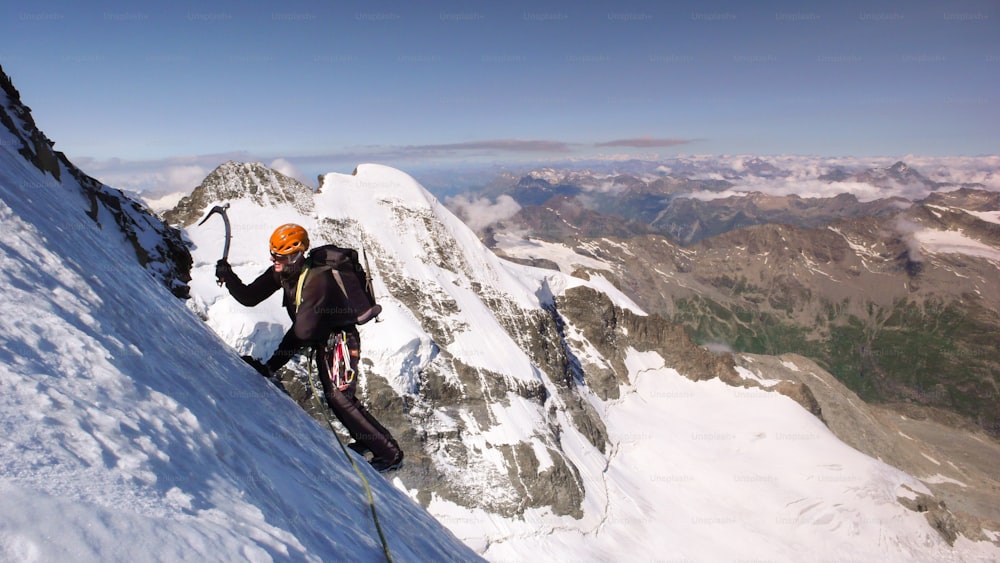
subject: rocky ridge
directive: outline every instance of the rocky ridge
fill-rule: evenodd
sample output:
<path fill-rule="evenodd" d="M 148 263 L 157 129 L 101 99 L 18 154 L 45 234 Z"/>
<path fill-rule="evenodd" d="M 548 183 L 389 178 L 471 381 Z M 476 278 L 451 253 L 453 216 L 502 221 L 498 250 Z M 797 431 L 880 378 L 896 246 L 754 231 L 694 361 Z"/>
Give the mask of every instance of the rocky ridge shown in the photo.
<path fill-rule="evenodd" d="M 173 208 L 163 213 L 164 220 L 173 225 L 188 226 L 197 222 L 217 203 L 237 199 L 245 199 L 263 207 L 285 204 L 291 205 L 303 214 L 311 211 L 313 190 L 296 179 L 286 176 L 258 162 L 243 163 L 234 161 L 227 161 L 216 168 L 187 196 L 183 197 Z"/>
<path fill-rule="evenodd" d="M 187 297 L 189 293 L 190 270 L 192 265 L 190 254 L 178 231 L 165 224 L 144 204 L 118 190 L 105 185 L 77 168 L 62 152 L 54 150 L 54 144 L 36 125 L 29 107 L 22 103 L 19 93 L 8 76 L 0 69 L 0 86 L 3 96 L 0 106 L 0 122 L 11 136 L 11 143 L 17 145 L 20 156 L 69 190 L 80 195 L 82 205 L 87 206 L 87 216 L 99 226 L 116 229 L 121 232 L 138 262 L 178 297 Z"/>

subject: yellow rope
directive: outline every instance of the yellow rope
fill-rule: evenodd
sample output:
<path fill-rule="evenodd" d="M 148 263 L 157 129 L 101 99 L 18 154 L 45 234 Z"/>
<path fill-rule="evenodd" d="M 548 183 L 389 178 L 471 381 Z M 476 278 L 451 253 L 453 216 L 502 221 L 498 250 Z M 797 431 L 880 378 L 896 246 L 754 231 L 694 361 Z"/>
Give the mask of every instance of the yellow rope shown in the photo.
<path fill-rule="evenodd" d="M 334 438 L 349 461 L 362 482 L 367 496 L 367 500 L 378 535 L 381 542 L 384 554 L 388 563 L 392 563 L 393 561 L 390 550 L 379 520 L 370 484 L 354 459 L 349 453 L 347 449 L 336 435 L 336 430 L 330 416 L 319 399 L 319 394 L 315 384 L 312 370 L 313 358 L 310 356 L 308 371 L 308 377 L 314 401 L 317 407 L 323 415 L 328 425 L 334 433 Z"/>

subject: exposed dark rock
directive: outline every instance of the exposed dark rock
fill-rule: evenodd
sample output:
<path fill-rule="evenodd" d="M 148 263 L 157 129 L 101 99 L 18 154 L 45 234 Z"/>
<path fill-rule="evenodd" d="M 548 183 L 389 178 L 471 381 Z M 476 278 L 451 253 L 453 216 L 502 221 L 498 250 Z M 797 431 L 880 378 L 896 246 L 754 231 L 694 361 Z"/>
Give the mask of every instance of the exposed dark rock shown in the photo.
<path fill-rule="evenodd" d="M 923 513 L 931 527 L 936 530 L 949 545 L 953 545 L 959 534 L 959 526 L 955 517 L 948 509 L 945 503 L 925 493 L 910 492 L 914 494 L 915 498 L 904 496 L 896 498 L 902 505 L 916 512 Z"/>

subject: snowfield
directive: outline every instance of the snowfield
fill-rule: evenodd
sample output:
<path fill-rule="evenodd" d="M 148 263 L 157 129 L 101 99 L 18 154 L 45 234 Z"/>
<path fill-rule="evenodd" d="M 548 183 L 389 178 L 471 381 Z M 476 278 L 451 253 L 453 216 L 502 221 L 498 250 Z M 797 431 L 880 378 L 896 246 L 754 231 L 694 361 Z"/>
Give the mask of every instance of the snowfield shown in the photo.
<path fill-rule="evenodd" d="M 993 261 L 1000 262 L 1000 251 L 993 247 L 967 236 L 960 231 L 947 231 L 931 229 L 921 229 L 913 234 L 922 251 L 934 254 L 939 253 L 954 253 L 983 258 Z"/>
<path fill-rule="evenodd" d="M 606 262 L 582 255 L 563 244 L 552 243 L 536 239 L 528 240 L 509 234 L 503 233 L 496 235 L 498 249 L 508 256 L 516 258 L 539 259 L 547 259 L 557 264 L 561 272 L 570 273 L 581 267 L 602 270 L 608 270 L 612 269 Z"/>
<path fill-rule="evenodd" d="M 587 502 L 594 508 L 581 523 L 537 513 L 525 522 L 492 519 L 494 530 L 484 556 L 492 560 L 521 559 L 530 553 L 549 561 L 572 555 L 592 560 L 620 560 L 625 552 L 633 560 L 669 558 L 679 560 L 734 561 L 748 558 L 783 561 L 802 560 L 803 554 L 828 554 L 832 559 L 897 561 L 948 560 L 950 550 L 920 514 L 901 509 L 895 497 L 927 489 L 915 479 L 843 445 L 821 422 L 785 396 L 761 390 L 734 388 L 717 381 L 692 382 L 666 366 L 657 354 L 632 351 L 629 357 L 631 383 L 619 401 L 606 405 L 605 418 L 613 446 L 606 463 L 585 447 L 578 453 L 589 481 Z M 442 521 L 469 522 L 474 516 L 452 505 L 432 505 L 431 512 L 442 511 Z M 460 537 L 474 533 L 471 526 L 452 526 Z"/>

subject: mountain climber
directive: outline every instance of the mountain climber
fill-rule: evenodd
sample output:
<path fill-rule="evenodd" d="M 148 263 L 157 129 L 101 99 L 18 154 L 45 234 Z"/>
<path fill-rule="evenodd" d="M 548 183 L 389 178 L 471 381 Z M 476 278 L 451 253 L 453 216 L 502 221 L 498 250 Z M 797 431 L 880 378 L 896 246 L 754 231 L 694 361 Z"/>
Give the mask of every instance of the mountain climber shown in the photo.
<path fill-rule="evenodd" d="M 354 440 L 349 446 L 359 453 L 372 452 L 374 456 L 370 463 L 376 470 L 383 472 L 398 468 L 402 464 L 403 452 L 391 435 L 365 408 L 355 396 L 357 380 L 353 379 L 344 387 L 335 387 L 324 360 L 327 344 L 331 334 L 342 333 L 348 349 L 350 366 L 356 374 L 360 355 L 360 337 L 356 324 L 344 325 L 342 315 L 335 314 L 348 306 L 341 302 L 341 293 L 337 292 L 333 275 L 307 275 L 299 290 L 299 278 L 308 262 L 309 239 L 305 228 L 295 224 L 286 224 L 278 227 L 270 237 L 271 266 L 247 286 L 237 276 L 226 259 L 217 261 L 216 277 L 239 303 L 248 307 L 256 306 L 279 289 L 283 290 L 283 303 L 292 321 L 292 325 L 271 357 L 266 362 L 247 356 L 243 358 L 265 377 L 275 382 L 275 372 L 303 348 L 310 347 L 316 351 L 318 372 L 326 399 L 332 411 Z"/>

